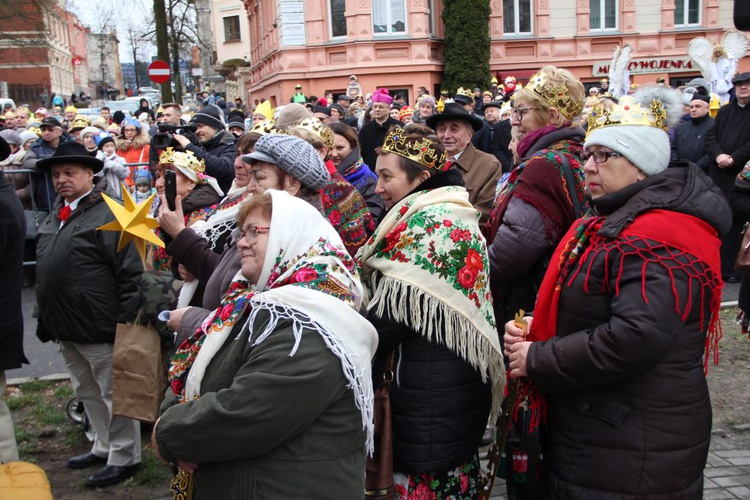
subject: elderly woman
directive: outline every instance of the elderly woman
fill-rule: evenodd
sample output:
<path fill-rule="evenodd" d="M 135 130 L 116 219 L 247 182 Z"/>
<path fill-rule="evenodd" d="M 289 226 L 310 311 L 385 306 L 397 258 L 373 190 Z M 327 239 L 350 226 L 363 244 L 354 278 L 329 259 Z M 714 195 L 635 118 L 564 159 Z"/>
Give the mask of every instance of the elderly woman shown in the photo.
<path fill-rule="evenodd" d="M 374 220 L 379 221 L 384 209 L 382 198 L 374 191 L 378 179 L 376 174 L 364 162 L 361 156 L 358 137 L 353 128 L 342 122 L 334 122 L 330 127 L 333 132 L 334 143 L 330 153 L 330 158 L 337 171 L 361 193 Z"/>
<path fill-rule="evenodd" d="M 424 95 L 419 98 L 417 102 L 411 118 L 413 123 L 425 123 L 425 120 L 430 116 L 436 113 L 436 103 L 435 98 L 429 95 Z"/>
<path fill-rule="evenodd" d="M 391 392 L 396 498 L 447 498 L 464 499 L 477 498 L 480 469 L 477 452 L 489 414 L 496 412 L 502 398 L 505 376 L 488 286 L 486 246 L 478 226 L 479 213 L 470 205 L 460 171 L 446 168 L 445 153 L 436 136 L 423 126 L 412 124 L 403 129 L 391 129 L 385 139 L 377 161 L 378 187 L 388 211 L 372 237 L 359 253 L 361 272 L 371 295 L 367 316 L 377 329 L 380 339 L 373 380 L 382 381 L 386 357 L 395 350 L 396 375 Z"/>
<path fill-rule="evenodd" d="M 333 133 L 316 119 L 307 117 L 289 130 L 290 136 L 272 134 L 261 137 L 256 144 L 255 151 L 249 155 L 244 156 L 243 160 L 251 164 L 255 182 L 252 188 L 257 193 L 261 193 L 268 189 L 282 189 L 304 199 L 317 208 L 339 233 L 350 255 L 354 255 L 365 242 L 374 228 L 374 223 L 365 203 L 358 191 L 338 174 L 332 163 L 329 170 L 323 159 L 327 158 L 329 147 L 333 141 Z M 322 138 L 323 133 L 329 135 L 325 142 Z"/>
<path fill-rule="evenodd" d="M 667 129 L 680 118 L 681 106 L 678 93 L 664 86 L 639 87 L 632 100 L 626 97 L 610 113 L 595 107 L 589 122 L 589 134 L 585 143 L 585 182 L 592 210 L 575 224 L 562 239 L 542 284 L 527 342 L 522 340 L 521 331 L 510 322 L 505 327 L 505 351 L 510 357 L 510 377 L 524 377 L 533 407 L 546 409 L 549 443 L 546 466 L 548 488 L 542 498 L 662 498 L 701 499 L 703 494 L 703 471 L 708 455 L 712 421 L 711 406 L 705 374 L 710 355 L 706 348 L 716 348 L 722 285 L 718 237 L 729 229 L 732 214 L 720 191 L 692 162 L 669 163 L 670 151 Z"/>
<path fill-rule="evenodd" d="M 511 172 L 495 199 L 490 217 L 488 241 L 495 314 L 500 326 L 512 318 L 519 309 L 532 310 L 538 287 L 552 252 L 562 236 L 578 215 L 576 208 L 583 205 L 583 190 L 581 182 L 580 161 L 584 132 L 577 121 L 583 107 L 584 87 L 570 72 L 550 66 L 546 66 L 531 78 L 527 86 L 515 93 L 512 126 L 516 127 L 520 141 L 516 151 L 523 162 Z"/>
<path fill-rule="evenodd" d="M 241 269 L 218 307 L 206 320 L 201 328 L 179 348 L 170 369 L 171 393 L 153 430 L 152 441 L 158 456 L 181 467 L 181 475 L 194 474 L 194 500 L 220 498 L 360 498 L 364 489 L 365 453 L 372 448 L 372 397 L 370 361 L 378 341 L 373 327 L 357 313 L 363 295 L 353 262 L 334 229 L 311 205 L 284 192 L 272 190 L 245 203 L 238 216 Z"/>

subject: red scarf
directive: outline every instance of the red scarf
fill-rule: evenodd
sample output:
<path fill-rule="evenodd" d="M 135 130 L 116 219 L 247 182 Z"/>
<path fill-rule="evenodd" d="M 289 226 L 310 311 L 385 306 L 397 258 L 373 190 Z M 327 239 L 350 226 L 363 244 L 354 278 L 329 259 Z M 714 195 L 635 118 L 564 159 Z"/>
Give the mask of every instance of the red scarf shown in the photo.
<path fill-rule="evenodd" d="M 586 279 L 583 286 L 587 287 L 592 264 L 599 252 L 622 251 L 620 259 L 624 259 L 629 242 L 636 239 L 647 244 L 646 248 L 638 251 L 644 260 L 642 268 L 642 297 L 645 304 L 649 302 L 645 282 L 648 265 L 663 265 L 670 270 L 676 311 L 686 320 L 692 308 L 691 296 L 685 304 L 680 303 L 674 280 L 674 271 L 680 270 L 688 275 L 689 279 L 698 279 L 702 288 L 700 309 L 701 313 L 700 322 L 701 328 L 707 328 L 705 366 L 707 372 L 709 355 L 713 350 L 714 364 L 718 363 L 718 342 L 722 335 L 719 314 L 723 284 L 721 280 L 719 247 L 720 241 L 715 229 L 704 221 L 693 216 L 665 210 L 652 210 L 639 216 L 614 239 L 597 234 L 605 221 L 605 217 L 580 218 L 568 231 L 554 253 L 540 288 L 536 303 L 535 314 L 528 337 L 532 341 L 544 341 L 556 336 L 559 302 L 562 289 L 570 284 L 579 273 L 585 273 Z M 528 396 L 532 413 L 530 429 L 533 430 L 546 413 L 546 400 L 526 378 L 519 393 L 519 402 Z M 664 260 L 653 250 L 665 245 L 675 250 L 671 254 L 681 253 L 691 265 L 681 265 L 673 269 L 677 259 Z M 705 319 L 705 299 L 710 301 L 710 317 Z M 619 274 L 614 283 L 615 293 L 619 295 Z M 665 227 L 679 227 L 680 231 L 664 231 Z M 609 283 L 610 275 L 604 277 L 605 283 Z M 703 267 L 700 263 L 708 267 L 708 271 L 701 271 Z"/>

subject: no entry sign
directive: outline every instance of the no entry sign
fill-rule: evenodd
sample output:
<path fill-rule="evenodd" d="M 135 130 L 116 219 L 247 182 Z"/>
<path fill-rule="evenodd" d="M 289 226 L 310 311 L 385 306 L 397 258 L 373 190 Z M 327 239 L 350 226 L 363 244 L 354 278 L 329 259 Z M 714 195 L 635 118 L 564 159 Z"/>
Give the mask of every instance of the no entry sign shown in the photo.
<path fill-rule="evenodd" d="M 161 84 L 166 82 L 170 80 L 171 75 L 171 71 L 168 63 L 164 61 L 160 60 L 155 60 L 149 65 L 148 70 L 149 77 L 153 82 Z"/>

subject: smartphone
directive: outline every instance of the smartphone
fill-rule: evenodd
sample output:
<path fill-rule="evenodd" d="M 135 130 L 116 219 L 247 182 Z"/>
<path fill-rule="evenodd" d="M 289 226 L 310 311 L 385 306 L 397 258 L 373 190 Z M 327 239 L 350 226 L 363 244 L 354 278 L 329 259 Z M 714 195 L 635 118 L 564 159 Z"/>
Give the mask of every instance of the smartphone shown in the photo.
<path fill-rule="evenodd" d="M 165 193 L 169 209 L 173 212 L 176 208 L 175 201 L 177 193 L 176 192 L 176 173 L 171 170 L 165 170 L 164 175 L 165 189 Z"/>

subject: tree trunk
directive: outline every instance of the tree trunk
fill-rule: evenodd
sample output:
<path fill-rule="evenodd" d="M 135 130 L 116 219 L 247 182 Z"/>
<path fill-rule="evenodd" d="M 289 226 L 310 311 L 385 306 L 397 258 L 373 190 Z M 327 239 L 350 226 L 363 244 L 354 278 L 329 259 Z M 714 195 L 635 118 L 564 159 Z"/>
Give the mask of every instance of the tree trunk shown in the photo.
<path fill-rule="evenodd" d="M 154 18 L 156 35 L 157 55 L 158 59 L 164 61 L 170 61 L 167 19 L 165 3 L 165 0 L 154 0 Z M 168 82 L 161 85 L 162 102 L 173 102 L 174 100 L 172 95 L 171 84 Z"/>

